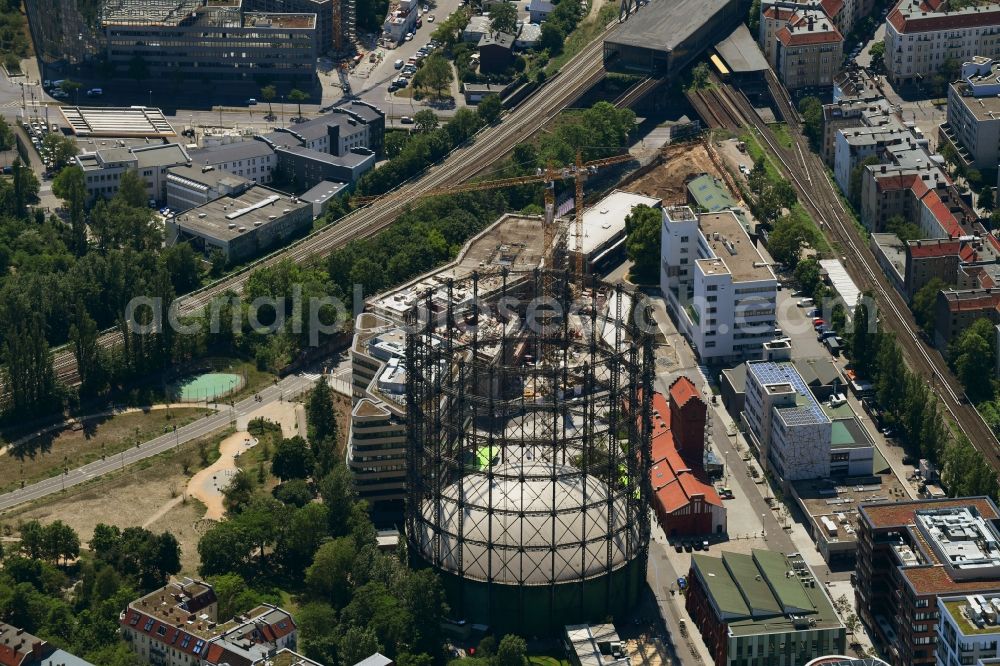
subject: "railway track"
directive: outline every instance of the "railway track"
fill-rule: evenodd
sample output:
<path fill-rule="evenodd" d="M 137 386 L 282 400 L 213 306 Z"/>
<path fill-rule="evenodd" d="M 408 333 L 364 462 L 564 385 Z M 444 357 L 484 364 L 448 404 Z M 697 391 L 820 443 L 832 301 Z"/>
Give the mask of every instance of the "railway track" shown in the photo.
<path fill-rule="evenodd" d="M 491 167 L 518 143 L 534 134 L 604 76 L 602 57 L 603 38 L 618 22 L 614 21 L 590 44 L 565 64 L 559 74 L 551 78 L 537 91 L 513 109 L 503 121 L 480 131 L 471 141 L 455 149 L 439 163 L 430 167 L 393 191 L 394 195 L 354 211 L 335 223 L 319 230 L 283 249 L 261 259 L 234 274 L 179 299 L 178 311 L 181 316 L 189 316 L 200 311 L 215 298 L 230 292 L 239 293 L 252 272 L 288 260 L 300 263 L 325 257 L 351 240 L 369 238 L 392 224 L 411 199 L 428 190 L 467 181 Z M 58 378 L 69 385 L 79 382 L 75 357 L 67 345 L 55 351 L 54 369 Z M 112 329 L 102 332 L 97 344 L 106 349 L 121 345 L 121 332 Z"/>
<path fill-rule="evenodd" d="M 724 103 L 720 102 L 718 98 L 719 92 L 714 88 L 691 90 L 686 93 L 689 100 L 696 111 L 710 127 L 727 129 L 737 131 L 743 128 L 743 121 L 731 112 Z"/>
<path fill-rule="evenodd" d="M 896 337 L 911 369 L 926 379 L 953 420 L 994 469 L 1000 472 L 1000 443 L 977 410 L 966 401 L 964 392 L 939 353 L 933 350 L 928 351 L 917 335 L 918 328 L 906 303 L 878 267 L 874 257 L 845 207 L 820 158 L 811 151 L 800 132 L 791 132 L 794 142 L 790 148 L 783 146 L 759 117 L 744 95 L 728 86 L 722 86 L 724 103 L 754 129 L 777 158 L 784 175 L 796 186 L 803 204 L 815 218 L 828 238 L 838 250 L 838 255 L 852 278 L 861 289 L 874 295 L 880 311 L 880 319 Z"/>

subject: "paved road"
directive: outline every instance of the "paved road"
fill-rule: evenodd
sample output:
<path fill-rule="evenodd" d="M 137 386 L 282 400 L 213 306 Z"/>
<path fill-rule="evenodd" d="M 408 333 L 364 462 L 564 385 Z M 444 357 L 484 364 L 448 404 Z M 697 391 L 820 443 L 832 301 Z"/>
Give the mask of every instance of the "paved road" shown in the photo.
<path fill-rule="evenodd" d="M 230 425 L 234 419 L 256 410 L 263 405 L 294 397 L 308 389 L 313 385 L 318 375 L 291 375 L 276 384 L 259 391 L 262 402 L 257 402 L 252 396 L 237 403 L 232 408 L 224 408 L 197 421 L 144 443 L 140 446 L 69 471 L 64 474 L 29 485 L 24 488 L 0 496 L 0 511 L 4 511 L 24 503 L 42 498 L 59 492 L 65 489 L 121 469 L 127 466 L 175 448 L 180 445 L 197 439 Z"/>

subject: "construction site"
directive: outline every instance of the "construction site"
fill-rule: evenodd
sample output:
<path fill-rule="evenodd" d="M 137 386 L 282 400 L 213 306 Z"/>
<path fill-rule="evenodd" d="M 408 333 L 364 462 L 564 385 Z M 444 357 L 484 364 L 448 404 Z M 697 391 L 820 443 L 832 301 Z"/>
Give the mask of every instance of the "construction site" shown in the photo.
<path fill-rule="evenodd" d="M 354 409 L 347 457 L 363 498 L 401 501 L 412 564 L 432 567 L 442 575 L 453 616 L 497 630 L 535 635 L 559 632 L 567 623 L 596 621 L 634 607 L 644 586 L 650 533 L 649 488 L 653 346 L 646 301 L 640 293 L 600 281 L 587 271 L 591 253 L 607 251 L 633 205 L 659 203 L 649 198 L 614 191 L 595 207 L 571 220 L 556 217 L 552 187 L 548 187 L 545 216 L 505 215 L 466 244 L 454 262 L 366 302 L 351 350 Z M 542 180 L 576 179 L 577 190 L 597 166 L 578 163 L 576 167 L 528 178 Z M 588 221 L 587 214 L 612 214 Z"/>
<path fill-rule="evenodd" d="M 634 604 L 643 581 L 649 539 L 648 474 L 650 451 L 651 337 L 632 323 L 643 302 L 624 290 L 592 281 L 578 292 L 570 271 L 542 270 L 519 272 L 485 266 L 463 281 L 450 280 L 423 295 L 413 307 L 406 343 L 407 400 L 407 531 L 412 558 L 442 573 L 454 612 L 475 622 L 522 631 L 558 628 L 570 622 L 592 621 L 624 611 Z"/>

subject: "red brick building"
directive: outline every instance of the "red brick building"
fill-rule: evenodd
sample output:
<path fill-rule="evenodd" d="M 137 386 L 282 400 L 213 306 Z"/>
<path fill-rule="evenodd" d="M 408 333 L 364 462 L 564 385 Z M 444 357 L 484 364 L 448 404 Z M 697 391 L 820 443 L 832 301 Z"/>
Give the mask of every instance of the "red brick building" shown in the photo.
<path fill-rule="evenodd" d="M 651 478 L 653 493 L 653 506 L 662 529 L 670 538 L 726 532 L 726 511 L 721 499 L 703 470 L 704 442 L 707 407 L 693 383 L 687 377 L 681 377 L 670 386 L 669 399 L 660 393 L 654 393 L 652 402 L 653 420 Z"/>
<path fill-rule="evenodd" d="M 911 501 L 862 505 L 859 510 L 856 594 L 856 604 L 860 617 L 893 666 L 932 666 L 935 662 L 936 629 L 938 622 L 937 597 L 941 595 L 968 595 L 1000 590 L 1000 536 L 994 523 L 1000 516 L 997 507 L 988 496 L 952 499 Z"/>

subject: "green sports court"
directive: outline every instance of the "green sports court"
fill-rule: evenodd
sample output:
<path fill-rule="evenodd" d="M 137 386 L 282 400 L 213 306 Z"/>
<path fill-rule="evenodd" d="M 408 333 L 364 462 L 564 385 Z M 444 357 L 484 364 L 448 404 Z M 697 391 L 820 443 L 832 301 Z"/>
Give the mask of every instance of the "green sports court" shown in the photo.
<path fill-rule="evenodd" d="M 220 372 L 212 372 L 182 379 L 174 384 L 171 392 L 175 401 L 183 402 L 191 402 L 212 401 L 237 391 L 245 385 L 245 377 L 239 374 Z"/>

